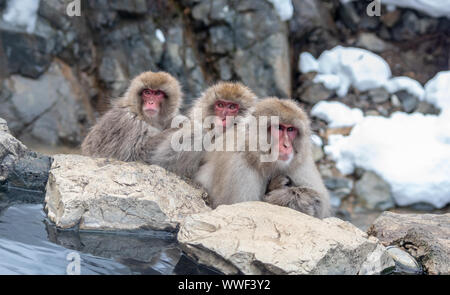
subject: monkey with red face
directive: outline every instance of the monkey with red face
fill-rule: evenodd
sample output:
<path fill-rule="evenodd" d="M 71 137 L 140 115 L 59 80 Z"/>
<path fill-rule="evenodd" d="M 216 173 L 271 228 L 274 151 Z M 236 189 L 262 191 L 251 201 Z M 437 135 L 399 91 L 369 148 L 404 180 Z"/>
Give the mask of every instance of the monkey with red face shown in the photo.
<path fill-rule="evenodd" d="M 181 102 L 182 95 L 181 88 L 177 80 L 169 74 L 164 72 L 152 72 L 148 71 L 141 74 L 132 80 L 130 87 L 126 91 L 125 95 L 112 103 L 112 108 L 104 114 L 90 131 L 82 144 L 82 154 L 97 157 L 109 157 L 124 161 L 133 161 L 142 160 L 142 157 L 146 154 L 145 147 L 153 137 L 169 126 L 171 121 L 178 113 Z"/>
<path fill-rule="evenodd" d="M 292 100 L 273 98 L 266 98 L 256 103 L 255 110 L 252 114 L 263 128 L 259 128 L 272 140 L 269 147 L 264 151 L 259 143 L 257 150 L 251 150 L 249 146 L 249 139 L 256 134 L 246 134 L 245 151 L 218 151 L 208 152 L 204 158 L 204 164 L 195 175 L 195 180 L 207 189 L 213 209 L 222 204 L 232 204 L 247 201 L 265 201 L 277 205 L 286 206 L 316 217 L 322 218 L 330 215 L 329 196 L 313 160 L 311 149 L 309 121 L 305 112 Z M 260 121 L 264 117 L 267 121 Z M 278 117 L 278 122 L 273 119 Z"/>
<path fill-rule="evenodd" d="M 252 111 L 257 98 L 255 94 L 241 83 L 229 82 L 220 82 L 205 90 L 202 94 L 200 98 L 198 98 L 189 112 L 189 124 L 193 126 L 197 125 L 201 126 L 200 137 L 202 140 L 204 135 L 212 132 L 211 141 L 214 141 L 215 136 L 225 133 L 227 129 L 231 128 Z M 177 132 L 181 132 L 179 128 L 173 128 L 164 131 L 157 136 L 158 140 L 150 141 L 146 148 L 149 153 L 145 161 L 151 164 L 156 164 L 182 176 L 192 178 L 202 164 L 205 149 L 197 150 L 193 147 L 189 150 L 176 151 L 173 147 L 172 142 L 172 138 Z M 211 124 L 204 124 L 206 118 L 213 118 Z M 187 136 L 194 137 L 194 132 L 190 129 Z"/>

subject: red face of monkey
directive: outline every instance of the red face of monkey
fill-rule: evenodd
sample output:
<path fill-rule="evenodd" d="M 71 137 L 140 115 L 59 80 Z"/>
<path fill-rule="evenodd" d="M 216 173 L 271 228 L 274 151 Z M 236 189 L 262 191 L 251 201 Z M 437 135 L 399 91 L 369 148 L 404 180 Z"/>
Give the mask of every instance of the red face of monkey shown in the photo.
<path fill-rule="evenodd" d="M 224 128 L 229 126 L 231 123 L 229 119 L 226 118 L 229 117 L 234 117 L 238 114 L 239 108 L 239 104 L 237 103 L 227 101 L 223 100 L 217 100 L 214 106 L 215 112 L 215 114 L 218 118 L 218 124 L 223 126 Z"/>
<path fill-rule="evenodd" d="M 158 89 L 154 90 L 155 89 L 144 89 L 141 94 L 142 101 L 143 101 L 142 105 L 142 109 L 145 114 L 150 117 L 157 115 L 160 111 L 162 102 L 166 96 L 165 92 L 162 91 Z"/>
<path fill-rule="evenodd" d="M 278 160 L 285 161 L 290 161 L 293 157 L 294 152 L 293 147 L 293 143 L 294 139 L 298 136 L 298 130 L 292 125 L 282 124 L 277 125 L 279 126 L 271 126 L 270 131 L 273 136 L 275 140 L 278 140 L 278 147 L 279 153 Z"/>

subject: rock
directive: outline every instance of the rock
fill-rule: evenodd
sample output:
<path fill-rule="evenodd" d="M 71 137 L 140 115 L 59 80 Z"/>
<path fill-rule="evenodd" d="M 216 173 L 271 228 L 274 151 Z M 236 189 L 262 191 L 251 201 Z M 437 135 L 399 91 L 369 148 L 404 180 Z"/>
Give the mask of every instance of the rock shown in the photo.
<path fill-rule="evenodd" d="M 410 274 L 420 274 L 421 272 L 421 267 L 417 261 L 407 252 L 395 246 L 390 246 L 386 248 L 386 249 L 388 253 L 392 258 L 396 264 L 397 272 L 405 273 Z"/>
<path fill-rule="evenodd" d="M 180 221 L 190 214 L 210 211 L 203 199 L 207 195 L 204 191 L 191 185 L 177 176 L 158 166 L 151 166 L 135 162 L 128 163 L 107 159 L 96 159 L 75 155 L 56 155 L 52 164 L 46 191 L 45 206 L 49 219 L 60 228 L 71 228 L 77 225 L 80 230 L 129 230 L 148 229 L 174 232 Z"/>
<path fill-rule="evenodd" d="M 305 34 L 310 32 L 318 28 L 324 28 L 329 29 L 335 27 L 332 16 L 330 12 L 320 0 L 293 0 L 292 2 L 294 9 L 294 13 L 293 17 L 289 21 L 289 25 L 290 35 L 296 38 L 302 38 Z"/>
<path fill-rule="evenodd" d="M 391 193 L 390 186 L 380 177 L 376 174 L 370 171 L 364 173 L 362 178 L 356 182 L 355 187 L 355 193 L 359 199 L 363 202 L 365 207 L 372 210 L 376 209 L 379 210 L 386 210 L 395 206 Z"/>
<path fill-rule="evenodd" d="M 37 192 L 44 192 L 48 177 L 48 172 L 50 168 L 51 158 L 31 151 L 24 145 L 3 128 L 0 132 L 0 184 L 7 186 L 7 190 L 12 190 L 33 191 L 37 193 L 25 196 L 25 193 L 20 196 L 23 201 L 34 202 L 43 202 L 43 195 Z M 6 121 L 0 118 L 0 123 L 5 121 L 5 125 L 7 130 Z M 18 201 L 19 197 L 13 199 Z"/>
<path fill-rule="evenodd" d="M 5 120 L 2 118 L 0 118 L 0 132 L 3 132 L 10 133 L 9 130 L 6 120 Z"/>
<path fill-rule="evenodd" d="M 405 250 L 421 263 L 426 273 L 431 274 L 450 274 L 450 214 L 398 214 L 390 212 L 384 212 L 374 222 L 367 231 L 369 235 L 377 237 L 385 246 L 392 245 L 396 245 Z"/>
<path fill-rule="evenodd" d="M 128 13 L 143 14 L 147 12 L 147 4 L 145 0 L 131 0 L 133 1 L 127 0 L 115 0 L 117 1 L 112 1 L 110 2 L 110 6 L 114 9 L 118 11 L 126 12 Z"/>
<path fill-rule="evenodd" d="M 386 12 L 382 14 L 380 18 L 384 25 L 390 28 L 391 27 L 392 27 L 397 23 L 401 16 L 401 10 L 396 9 L 396 10 L 390 12 Z"/>
<path fill-rule="evenodd" d="M 429 103 L 425 101 L 420 101 L 416 109 L 416 112 L 419 112 L 425 114 L 432 114 L 436 115 L 439 114 L 439 109 L 437 109 L 434 105 Z"/>
<path fill-rule="evenodd" d="M 382 39 L 378 38 L 375 33 L 361 33 L 358 38 L 356 44 L 356 46 L 368 49 L 368 50 L 379 53 L 384 51 L 389 48 L 389 45 L 385 43 Z"/>
<path fill-rule="evenodd" d="M 385 88 L 382 87 L 378 88 L 372 89 L 368 91 L 368 94 L 370 98 L 374 103 L 379 104 L 383 103 L 388 101 L 390 96 L 388 91 Z"/>
<path fill-rule="evenodd" d="M 36 78 L 45 72 L 50 65 L 51 61 L 50 50 L 47 45 L 47 41 L 42 37 L 21 32 L 11 31 L 0 28 L 0 45 L 1 47 L 0 52 L 3 51 L 5 55 L 7 63 L 7 69 L 9 74 L 20 74 L 27 77 Z"/>
<path fill-rule="evenodd" d="M 18 135 L 21 140 L 31 138 L 50 145 L 57 145 L 61 144 L 74 145 L 80 144 L 93 120 L 93 115 L 88 95 L 70 68 L 62 62 L 55 62 L 44 75 L 35 80 L 16 75 L 11 76 L 8 83 L 13 95 L 5 102 L 4 107 L 0 108 L 0 116 L 5 117 L 10 124 L 11 132 Z"/>
<path fill-rule="evenodd" d="M 395 41 L 400 41 L 411 40 L 417 38 L 417 34 L 420 32 L 420 28 L 419 19 L 413 11 L 409 10 L 404 12 L 402 16 L 402 21 L 396 25 L 392 30 L 392 36 Z"/>
<path fill-rule="evenodd" d="M 339 8 L 339 12 L 340 18 L 345 25 L 354 32 L 358 30 L 358 25 L 360 22 L 360 18 L 352 2 L 341 2 Z"/>
<path fill-rule="evenodd" d="M 405 112 L 410 113 L 414 111 L 417 107 L 419 103 L 419 99 L 415 96 L 404 90 L 402 90 L 395 93 L 395 94 L 401 102 L 402 108 Z"/>
<path fill-rule="evenodd" d="M 342 199 L 349 195 L 352 191 L 353 187 L 353 182 L 351 179 L 345 178 L 332 177 L 330 178 L 324 178 L 324 183 L 328 190 L 332 191 L 332 194 L 340 199 Z"/>
<path fill-rule="evenodd" d="M 347 222 L 334 218 L 328 218 L 323 221 L 290 209 L 261 202 L 245 202 L 232 205 L 223 205 L 209 212 L 189 216 L 182 223 L 177 238 L 183 250 L 191 256 L 197 258 L 199 263 L 214 267 L 225 274 L 322 274 L 357 274 L 364 270 L 383 269 L 392 265 L 392 261 L 389 257 L 385 259 L 384 248 L 377 240 L 372 238 L 368 239 L 366 234 Z M 378 257 L 383 256 L 383 260 L 377 259 L 370 260 L 371 256 L 382 247 Z"/>
<path fill-rule="evenodd" d="M 320 101 L 325 100 L 326 100 L 331 97 L 334 93 L 334 91 L 328 89 L 321 83 L 313 83 L 312 81 L 308 81 L 302 85 L 298 91 L 299 99 L 312 105 L 313 105 Z"/>

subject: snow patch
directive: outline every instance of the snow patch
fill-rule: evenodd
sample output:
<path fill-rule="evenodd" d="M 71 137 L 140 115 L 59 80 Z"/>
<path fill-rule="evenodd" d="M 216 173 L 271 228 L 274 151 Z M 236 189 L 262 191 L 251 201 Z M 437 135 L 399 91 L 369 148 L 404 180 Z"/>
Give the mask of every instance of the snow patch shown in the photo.
<path fill-rule="evenodd" d="M 272 3 L 282 21 L 286 21 L 292 18 L 293 14 L 293 8 L 292 1 L 290 0 L 267 0 L 271 3 Z"/>
<path fill-rule="evenodd" d="M 356 108 L 352 109 L 342 103 L 335 101 L 327 102 L 329 101 L 322 101 L 313 106 L 311 111 L 311 115 L 319 118 L 327 122 L 330 128 L 334 128 L 347 127 L 352 126 L 362 121 L 364 117 L 363 113 L 360 109 Z"/>
<path fill-rule="evenodd" d="M 355 126 L 349 136 L 330 136 L 329 143 L 324 149 L 326 154 L 336 161 L 336 166 L 343 174 L 351 174 L 357 166 L 367 170 L 374 171 L 390 184 L 394 199 L 399 206 L 406 206 L 420 202 L 428 203 L 440 209 L 450 202 L 450 112 L 444 112 L 441 116 L 425 115 L 419 113 L 409 114 L 398 112 L 388 118 L 373 116 L 368 116 Z"/>
<path fill-rule="evenodd" d="M 337 46 L 334 48 L 323 52 L 317 60 L 319 66 L 318 70 L 319 74 L 317 78 L 319 80 L 328 81 L 334 88 L 338 83 L 337 93 L 339 97 L 345 96 L 352 85 L 357 89 L 361 91 L 365 91 L 385 85 L 391 76 L 391 71 L 389 66 L 385 60 L 379 56 L 367 50 L 358 48 Z M 308 64 L 313 64 L 312 56 L 308 56 Z M 322 73 L 329 76 L 321 76 Z M 308 70 L 307 66 L 304 70 Z"/>
<path fill-rule="evenodd" d="M 3 16 L 3 20 L 15 26 L 22 27 L 26 29 L 27 33 L 33 33 L 35 29 L 37 18 L 37 12 L 39 5 L 40 0 L 9 0 L 7 3 L 7 7 Z"/>
<path fill-rule="evenodd" d="M 450 0 L 382 0 L 382 4 L 398 6 L 399 7 L 411 8 L 427 14 L 433 17 L 445 17 L 450 18 Z"/>
<path fill-rule="evenodd" d="M 308 52 L 304 52 L 300 54 L 299 61 L 299 70 L 304 73 L 311 72 L 317 72 L 319 67 L 317 60 L 309 53 Z"/>
<path fill-rule="evenodd" d="M 165 37 L 163 33 L 160 29 L 156 29 L 155 34 L 158 40 L 163 43 L 165 42 Z"/>
<path fill-rule="evenodd" d="M 425 100 L 430 103 L 443 110 L 448 110 L 450 113 L 450 71 L 442 71 L 444 72 L 439 72 L 436 76 L 426 83 L 425 88 Z M 446 123 L 450 125 L 450 120 Z"/>
<path fill-rule="evenodd" d="M 400 76 L 402 77 L 396 77 L 389 80 L 385 86 L 386 90 L 391 93 L 394 93 L 401 90 L 404 90 L 411 94 L 415 96 L 420 100 L 423 100 L 425 96 L 425 91 L 421 84 L 417 81 L 408 77 Z"/>

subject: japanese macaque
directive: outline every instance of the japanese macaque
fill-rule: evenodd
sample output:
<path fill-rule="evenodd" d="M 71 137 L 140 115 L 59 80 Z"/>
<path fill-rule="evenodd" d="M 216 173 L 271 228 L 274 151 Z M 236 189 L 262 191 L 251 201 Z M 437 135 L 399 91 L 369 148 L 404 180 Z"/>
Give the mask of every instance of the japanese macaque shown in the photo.
<path fill-rule="evenodd" d="M 205 90 L 199 98 L 198 98 L 189 112 L 189 119 L 187 123 L 194 126 L 200 126 L 200 139 L 209 132 L 215 133 L 212 137 L 216 136 L 215 130 L 220 130 L 217 135 L 222 134 L 229 128 L 235 125 L 252 111 L 257 98 L 255 94 L 248 88 L 242 84 L 237 82 L 220 82 Z M 178 151 L 173 148 L 173 141 L 172 137 L 182 129 L 177 128 L 173 128 L 164 131 L 157 136 L 158 140 L 153 141 L 147 146 L 147 150 L 151 151 L 149 156 L 145 162 L 158 165 L 181 176 L 192 178 L 202 164 L 204 150 L 202 146 L 200 150 L 191 145 L 190 149 Z M 188 129 L 186 137 L 194 137 L 194 130 Z M 212 118 L 211 124 L 208 123 L 204 124 L 204 119 Z M 159 144 L 154 145 L 155 142 Z"/>
<path fill-rule="evenodd" d="M 181 88 L 178 81 L 168 73 L 162 72 L 152 72 L 148 71 L 141 74 L 133 79 L 124 96 L 113 102 L 111 109 L 104 114 L 90 131 L 82 144 L 82 154 L 97 157 L 109 157 L 124 161 L 133 161 L 142 160 L 142 157 L 145 153 L 145 145 L 156 135 L 169 126 L 171 121 L 178 113 L 181 102 L 182 94 Z"/>
<path fill-rule="evenodd" d="M 205 156 L 205 162 L 195 176 L 195 180 L 203 186 L 208 192 L 213 209 L 222 204 L 232 204 L 247 201 L 264 201 L 274 204 L 288 207 L 316 217 L 322 218 L 330 215 L 329 196 L 313 160 L 311 148 L 309 122 L 306 113 L 292 100 L 281 100 L 277 98 L 267 98 L 257 102 L 253 114 L 259 124 L 260 136 L 265 132 L 265 138 L 272 138 L 266 150 L 262 150 L 260 142 L 255 150 L 251 150 L 249 144 L 249 138 L 255 137 L 255 134 L 249 134 L 248 128 L 245 143 L 246 147 L 245 151 L 208 152 Z M 264 117 L 267 118 L 266 122 L 260 120 Z"/>

